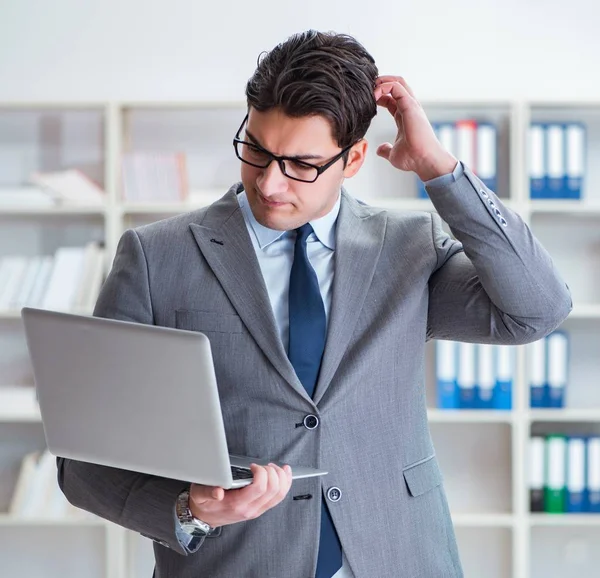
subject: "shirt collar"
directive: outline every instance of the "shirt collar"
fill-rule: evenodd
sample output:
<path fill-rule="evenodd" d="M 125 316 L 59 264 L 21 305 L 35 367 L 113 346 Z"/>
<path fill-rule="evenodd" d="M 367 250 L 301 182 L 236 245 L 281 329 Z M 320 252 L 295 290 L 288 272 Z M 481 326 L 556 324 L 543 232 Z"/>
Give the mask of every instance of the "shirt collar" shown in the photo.
<path fill-rule="evenodd" d="M 261 249 L 263 249 L 283 236 L 290 233 L 289 231 L 282 231 L 271 229 L 262 225 L 256 220 L 248 203 L 246 192 L 242 191 L 237 197 L 240 206 L 246 222 L 250 224 Z M 340 193 L 335 204 L 329 213 L 320 218 L 310 222 L 316 236 L 321 243 L 331 250 L 335 250 L 335 228 L 341 201 L 341 195 Z"/>

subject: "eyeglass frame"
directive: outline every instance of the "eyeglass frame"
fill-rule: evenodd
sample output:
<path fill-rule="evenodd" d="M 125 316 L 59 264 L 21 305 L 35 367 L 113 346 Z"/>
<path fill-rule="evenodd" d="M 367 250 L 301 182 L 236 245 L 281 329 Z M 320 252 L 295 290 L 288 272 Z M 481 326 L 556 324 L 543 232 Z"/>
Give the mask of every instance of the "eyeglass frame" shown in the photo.
<path fill-rule="evenodd" d="M 282 173 L 286 177 L 299 182 L 310 183 L 314 183 L 322 173 L 338 161 L 344 154 L 350 150 L 355 143 L 350 144 L 324 165 L 315 165 L 304 161 L 295 157 L 276 155 L 257 144 L 240 139 L 239 136 L 250 115 L 247 113 L 233 139 L 233 144 L 236 155 L 239 160 L 253 167 L 266 169 L 274 160 L 277 162 Z M 238 154 L 237 144 L 248 144 L 269 156 L 270 158 L 268 162 L 265 166 L 257 165 L 241 158 L 240 154 Z M 289 175 L 285 172 L 285 162 L 286 160 L 295 162 L 304 165 L 309 168 L 316 169 L 317 173 L 316 178 L 310 181 L 304 179 L 300 179 Z"/>

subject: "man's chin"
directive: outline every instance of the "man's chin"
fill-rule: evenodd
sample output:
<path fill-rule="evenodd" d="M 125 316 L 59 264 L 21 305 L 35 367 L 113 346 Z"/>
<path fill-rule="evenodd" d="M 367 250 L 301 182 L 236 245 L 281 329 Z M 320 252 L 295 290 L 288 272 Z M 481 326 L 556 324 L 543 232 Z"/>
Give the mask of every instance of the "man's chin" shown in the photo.
<path fill-rule="evenodd" d="M 258 217 L 255 216 L 256 220 L 263 226 L 273 230 L 284 231 L 290 230 L 294 227 L 290 220 L 285 219 L 277 218 L 273 216 L 267 216 L 261 215 Z"/>

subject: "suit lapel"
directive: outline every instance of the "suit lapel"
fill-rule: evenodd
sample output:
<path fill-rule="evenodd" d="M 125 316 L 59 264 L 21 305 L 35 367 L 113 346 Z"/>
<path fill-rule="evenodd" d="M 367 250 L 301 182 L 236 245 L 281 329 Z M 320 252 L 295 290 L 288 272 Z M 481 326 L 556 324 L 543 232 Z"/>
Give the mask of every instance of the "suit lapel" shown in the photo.
<path fill-rule="evenodd" d="M 326 345 L 313 401 L 318 404 L 323 397 L 347 348 L 369 289 L 382 248 L 387 219 L 385 210 L 374 214 L 373 210 L 362 205 L 342 190 L 342 199 L 337 223 L 333 289 Z"/>
<path fill-rule="evenodd" d="M 305 399 L 312 401 L 299 380 L 287 356 L 280 338 L 265 283 L 260 268 L 237 198 L 241 185 L 234 185 L 225 196 L 209 208 L 201 224 L 190 224 L 190 228 L 202 253 L 248 330 L 271 363 L 285 380 Z"/>

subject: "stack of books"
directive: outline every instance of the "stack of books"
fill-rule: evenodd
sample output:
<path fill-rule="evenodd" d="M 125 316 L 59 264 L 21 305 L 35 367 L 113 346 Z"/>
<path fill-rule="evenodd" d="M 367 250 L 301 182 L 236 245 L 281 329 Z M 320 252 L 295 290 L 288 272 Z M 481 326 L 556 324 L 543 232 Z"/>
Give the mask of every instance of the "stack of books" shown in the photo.
<path fill-rule="evenodd" d="M 32 452 L 26 455 L 22 461 L 16 485 L 9 507 L 9 515 L 19 519 L 65 519 L 74 518 L 78 519 L 94 517 L 92 515 L 72 506 L 67 500 L 58 485 L 56 458 L 46 450 Z"/>
<path fill-rule="evenodd" d="M 18 187 L 0 187 L 0 207 L 49 207 L 81 205 L 101 207 L 105 202 L 105 193 L 100 187 L 79 170 L 72 169 L 63 171 L 51 172 L 36 172 L 31 175 L 28 186 Z"/>
<path fill-rule="evenodd" d="M 188 177 L 186 163 L 186 157 L 184 153 L 134 152 L 125 154 L 122 159 L 123 199 L 130 202 L 178 202 L 187 201 L 189 194 Z"/>
<path fill-rule="evenodd" d="M 18 311 L 25 306 L 64 311 L 72 311 L 84 313 L 93 311 L 103 281 L 105 252 L 104 248 L 97 242 L 91 242 L 83 247 L 60 247 L 53 255 L 29 257 L 19 256 L 8 256 L 0 258 L 0 311 Z"/>

